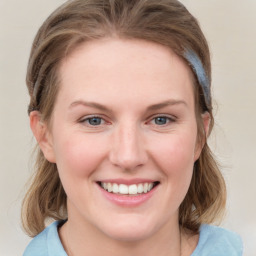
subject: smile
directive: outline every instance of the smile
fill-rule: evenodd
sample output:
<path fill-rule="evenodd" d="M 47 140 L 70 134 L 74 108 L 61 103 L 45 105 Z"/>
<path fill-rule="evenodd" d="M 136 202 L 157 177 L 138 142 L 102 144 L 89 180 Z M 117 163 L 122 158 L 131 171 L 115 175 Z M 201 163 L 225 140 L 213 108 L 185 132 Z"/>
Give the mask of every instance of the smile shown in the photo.
<path fill-rule="evenodd" d="M 143 183 L 126 185 L 127 184 L 121 184 L 106 182 L 98 182 L 99 185 L 106 191 L 110 193 L 122 195 L 134 195 L 145 194 L 149 192 L 160 183 L 158 182 L 147 182 Z"/>
<path fill-rule="evenodd" d="M 123 207 L 137 207 L 145 203 L 152 198 L 154 194 L 156 194 L 160 183 L 159 181 L 147 180 L 138 179 L 130 180 L 117 179 L 115 180 L 104 180 L 96 182 L 104 198 L 117 205 Z"/>

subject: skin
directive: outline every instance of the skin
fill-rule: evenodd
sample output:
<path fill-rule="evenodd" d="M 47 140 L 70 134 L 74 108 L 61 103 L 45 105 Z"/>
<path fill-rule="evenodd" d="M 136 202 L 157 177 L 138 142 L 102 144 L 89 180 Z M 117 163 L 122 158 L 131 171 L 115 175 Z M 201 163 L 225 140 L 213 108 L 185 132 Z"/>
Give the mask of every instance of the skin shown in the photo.
<path fill-rule="evenodd" d="M 193 87 L 193 76 L 187 65 L 174 53 L 169 48 L 150 42 L 139 40 L 124 40 L 111 38 L 84 43 L 72 52 L 61 64 L 60 71 L 61 85 L 52 116 L 50 126 L 40 120 L 40 114 L 34 110 L 30 117 L 32 130 L 47 160 L 56 163 L 62 183 L 67 195 L 68 213 L 68 221 L 58 230 L 65 249 L 72 255 L 159 255 L 180 255 L 181 248 L 183 256 L 190 255 L 196 246 L 198 239 L 198 235 L 189 235 L 182 232 L 180 248 L 180 231 L 178 223 L 178 209 L 188 190 L 192 175 L 194 163 L 200 155 L 201 147 L 197 142 L 197 128 Z M 150 199 L 137 207 L 122 207 L 111 202 L 103 196 L 96 182 L 107 179 L 122 179 L 129 180 L 134 178 L 149 179 L 160 182 Z M 93 114 L 99 117 L 100 124 L 92 126 L 89 121 Z M 206 133 L 209 122 L 208 115 L 202 115 Z M 160 125 L 155 118 L 159 116 L 164 117 Z"/>

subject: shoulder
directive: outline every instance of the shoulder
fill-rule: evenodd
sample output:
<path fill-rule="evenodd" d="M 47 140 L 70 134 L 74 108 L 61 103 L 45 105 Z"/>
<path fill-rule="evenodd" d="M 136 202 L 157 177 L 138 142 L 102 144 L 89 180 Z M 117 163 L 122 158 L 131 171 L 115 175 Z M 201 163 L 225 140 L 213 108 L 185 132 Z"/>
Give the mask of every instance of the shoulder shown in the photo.
<path fill-rule="evenodd" d="M 226 229 L 214 226 L 208 225 L 202 225 L 200 229 L 199 240 L 197 247 L 194 252 L 191 256 L 205 256 L 203 255 L 212 256 L 227 256 L 225 255 L 234 256 L 242 256 L 243 247 L 241 239 L 239 235 L 233 232 Z"/>
<path fill-rule="evenodd" d="M 56 256 L 54 255 L 63 256 L 67 256 L 67 255 L 64 250 L 59 237 L 58 232 L 58 227 L 61 222 L 59 221 L 55 221 L 57 222 L 54 222 L 45 229 L 39 234 L 37 236 L 33 238 L 25 250 L 23 256 Z"/>

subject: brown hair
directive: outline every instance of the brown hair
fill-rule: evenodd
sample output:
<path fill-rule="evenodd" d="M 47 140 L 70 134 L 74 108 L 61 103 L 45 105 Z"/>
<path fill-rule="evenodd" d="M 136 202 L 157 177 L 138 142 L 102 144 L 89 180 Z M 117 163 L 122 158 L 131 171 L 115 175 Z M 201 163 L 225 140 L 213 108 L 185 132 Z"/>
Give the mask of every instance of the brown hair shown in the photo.
<path fill-rule="evenodd" d="M 26 81 L 30 96 L 29 112 L 36 110 L 40 112 L 43 121 L 50 122 L 55 100 L 59 89 L 58 72 L 61 61 L 78 45 L 89 40 L 95 40 L 106 37 L 116 37 L 128 39 L 139 39 L 151 41 L 171 48 L 175 53 L 183 58 L 184 50 L 191 49 L 200 59 L 210 82 L 211 80 L 211 66 L 208 45 L 196 19 L 192 16 L 182 4 L 176 0 L 74 0 L 68 1 L 54 12 L 44 23 L 39 30 L 34 41 L 29 62 Z M 195 91 L 196 113 L 198 128 L 198 138 L 204 145 L 199 159 L 195 162 L 192 180 L 187 194 L 180 207 L 179 220 L 181 226 L 197 233 L 201 223 L 212 223 L 222 212 L 225 207 L 226 197 L 225 183 L 214 158 L 207 144 L 204 132 L 201 114 L 207 110 L 211 116 L 210 132 L 213 126 L 212 107 L 206 104 L 199 82 L 195 75 Z M 48 162 L 39 147 L 35 167 L 35 173 L 28 191 L 23 202 L 22 216 L 23 226 L 29 235 L 34 236 L 44 229 L 46 218 L 52 218 L 57 220 L 66 219 L 66 195 L 60 181 L 56 164 Z"/>

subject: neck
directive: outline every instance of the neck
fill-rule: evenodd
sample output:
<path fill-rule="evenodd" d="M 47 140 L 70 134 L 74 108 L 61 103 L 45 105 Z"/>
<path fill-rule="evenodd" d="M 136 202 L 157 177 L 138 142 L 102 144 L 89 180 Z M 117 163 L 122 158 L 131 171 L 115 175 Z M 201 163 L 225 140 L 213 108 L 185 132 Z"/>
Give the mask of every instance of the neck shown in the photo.
<path fill-rule="evenodd" d="M 134 256 L 144 255 L 151 256 L 159 255 L 157 256 L 180 256 L 182 248 L 182 236 L 178 225 L 167 225 L 160 229 L 152 235 L 135 241 L 125 241 L 114 239 L 104 234 L 92 226 L 86 223 L 86 225 L 82 225 L 78 222 L 73 222 L 71 218 L 59 229 L 60 237 L 68 256 L 96 255 L 114 256 L 120 255 L 127 256 L 133 255 Z"/>

